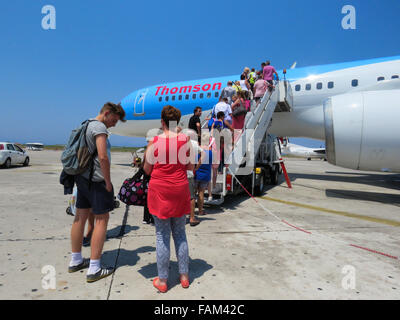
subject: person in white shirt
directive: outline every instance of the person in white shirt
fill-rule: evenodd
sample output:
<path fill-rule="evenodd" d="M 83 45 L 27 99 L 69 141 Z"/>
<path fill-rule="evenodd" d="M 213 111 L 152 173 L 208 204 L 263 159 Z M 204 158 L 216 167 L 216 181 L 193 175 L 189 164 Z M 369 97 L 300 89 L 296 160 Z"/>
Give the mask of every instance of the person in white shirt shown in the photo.
<path fill-rule="evenodd" d="M 220 100 L 216 105 L 214 111 L 215 115 L 217 115 L 219 111 L 220 112 L 224 112 L 225 115 L 224 120 L 225 125 L 232 131 L 233 131 L 232 122 L 232 110 L 229 104 L 228 103 L 228 99 L 226 98 L 220 98 Z"/>
<path fill-rule="evenodd" d="M 244 74 L 241 75 L 241 80 L 239 81 L 241 89 L 241 90 L 246 91 L 252 90 L 251 89 L 251 88 L 250 84 L 246 78 Z"/>
<path fill-rule="evenodd" d="M 189 186 L 191 197 L 191 204 L 190 221 L 189 219 L 190 226 L 194 227 L 200 223 L 200 220 L 196 219 L 195 214 L 196 192 L 195 187 L 194 176 L 194 172 L 191 170 L 187 170 L 187 177 L 189 182 Z M 188 134 L 190 137 L 191 148 L 194 153 L 196 161 L 197 159 L 198 154 L 203 152 L 202 148 L 198 145 L 197 136 L 193 133 L 195 132 L 191 132 Z"/>

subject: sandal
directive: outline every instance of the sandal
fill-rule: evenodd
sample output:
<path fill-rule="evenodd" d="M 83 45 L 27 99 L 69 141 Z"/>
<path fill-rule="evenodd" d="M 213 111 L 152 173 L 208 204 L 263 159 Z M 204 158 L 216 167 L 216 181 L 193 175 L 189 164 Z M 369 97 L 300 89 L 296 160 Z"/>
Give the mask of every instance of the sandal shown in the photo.
<path fill-rule="evenodd" d="M 180 279 L 180 282 L 183 288 L 188 288 L 190 284 L 189 279 Z"/>
<path fill-rule="evenodd" d="M 156 283 L 158 279 L 159 281 L 159 277 L 156 277 L 153 281 L 153 286 L 159 290 L 159 291 L 163 293 L 167 292 L 168 288 L 167 289 L 167 284 L 163 284 L 163 285 L 158 284 L 158 286 Z"/>

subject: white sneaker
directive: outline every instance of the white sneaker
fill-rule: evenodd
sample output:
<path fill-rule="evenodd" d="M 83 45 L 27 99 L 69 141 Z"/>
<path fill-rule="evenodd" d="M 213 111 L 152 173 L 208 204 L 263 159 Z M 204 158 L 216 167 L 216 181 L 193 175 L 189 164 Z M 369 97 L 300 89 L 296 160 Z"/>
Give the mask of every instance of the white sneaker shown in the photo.
<path fill-rule="evenodd" d="M 212 197 L 208 197 L 208 201 L 213 201 L 213 198 Z"/>

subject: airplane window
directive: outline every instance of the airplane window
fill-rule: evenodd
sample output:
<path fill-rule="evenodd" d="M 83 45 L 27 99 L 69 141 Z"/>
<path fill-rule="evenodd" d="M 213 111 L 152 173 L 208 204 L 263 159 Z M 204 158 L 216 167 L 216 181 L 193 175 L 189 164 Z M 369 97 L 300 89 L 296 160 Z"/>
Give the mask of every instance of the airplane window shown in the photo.
<path fill-rule="evenodd" d="M 316 88 L 320 90 L 321 88 L 322 90 L 322 84 L 320 81 L 318 84 L 317 82 Z"/>
<path fill-rule="evenodd" d="M 185 94 L 185 99 L 188 100 L 189 98 L 189 94 L 187 94 L 186 96 Z"/>
<path fill-rule="evenodd" d="M 165 99 L 165 101 L 169 101 L 169 96 L 166 96 Z"/>
<path fill-rule="evenodd" d="M 306 84 L 306 88 L 305 86 L 306 90 L 311 90 L 311 84 Z"/>
<path fill-rule="evenodd" d="M 399 77 L 399 75 L 394 75 L 390 78 L 394 79 L 398 79 Z"/>
<path fill-rule="evenodd" d="M 386 79 L 383 77 L 379 77 L 378 76 L 377 81 L 381 81 Z"/>
<path fill-rule="evenodd" d="M 300 91 L 301 89 L 301 85 L 299 84 L 298 83 L 295 87 L 295 88 L 296 91 Z"/>
<path fill-rule="evenodd" d="M 202 93 L 198 96 L 201 98 L 205 97 L 204 96 L 204 94 Z"/>
<path fill-rule="evenodd" d="M 211 98 L 211 92 L 208 92 L 207 94 L 207 98 Z"/>
<path fill-rule="evenodd" d="M 159 97 L 159 102 L 163 101 L 162 100 L 162 97 Z"/>
<path fill-rule="evenodd" d="M 353 87 L 359 86 L 358 85 L 358 81 L 359 80 L 355 79 L 351 81 L 353 82 L 351 83 Z"/>
<path fill-rule="evenodd" d="M 215 97 L 218 97 L 219 96 L 219 92 L 215 92 Z"/>
<path fill-rule="evenodd" d="M 196 94 L 193 94 L 192 97 L 192 99 L 196 99 Z"/>
<path fill-rule="evenodd" d="M 330 81 L 329 83 L 328 81 L 328 88 L 331 89 L 334 87 L 334 82 Z"/>
<path fill-rule="evenodd" d="M 179 95 L 178 99 L 181 100 L 182 100 L 182 95 Z"/>
<path fill-rule="evenodd" d="M 172 101 L 175 101 L 176 97 L 175 95 L 171 97 Z"/>

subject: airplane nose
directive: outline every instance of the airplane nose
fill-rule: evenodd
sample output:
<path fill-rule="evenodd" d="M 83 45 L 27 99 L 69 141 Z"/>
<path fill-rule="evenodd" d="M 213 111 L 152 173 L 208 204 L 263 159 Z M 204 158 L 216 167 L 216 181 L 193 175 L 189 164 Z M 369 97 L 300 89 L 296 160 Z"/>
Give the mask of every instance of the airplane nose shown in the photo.
<path fill-rule="evenodd" d="M 137 95 L 137 91 L 134 91 L 124 98 L 122 100 L 120 103 L 126 114 L 126 119 L 128 120 L 132 120 L 133 118 L 134 105 L 135 99 Z"/>

